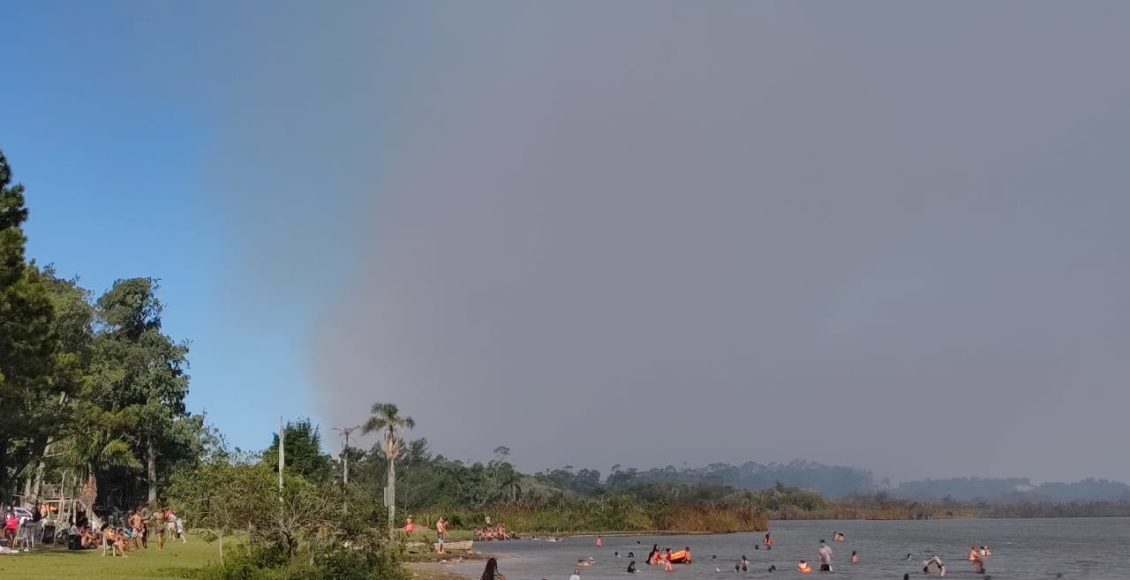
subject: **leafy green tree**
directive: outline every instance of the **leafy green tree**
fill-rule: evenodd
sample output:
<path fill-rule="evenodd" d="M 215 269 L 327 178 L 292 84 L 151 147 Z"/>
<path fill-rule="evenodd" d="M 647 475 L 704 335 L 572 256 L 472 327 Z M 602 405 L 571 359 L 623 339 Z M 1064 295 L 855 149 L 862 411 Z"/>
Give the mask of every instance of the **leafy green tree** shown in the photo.
<path fill-rule="evenodd" d="M 158 462 L 163 452 L 183 442 L 184 428 L 178 433 L 178 423 L 187 417 L 184 400 L 187 394 L 189 378 L 186 374 L 188 343 L 176 341 L 162 333 L 161 318 L 163 307 L 157 296 L 158 282 L 150 277 L 119 280 L 96 302 L 99 330 L 95 343 L 94 368 L 95 379 L 87 417 L 98 438 L 90 452 L 111 460 L 116 465 L 132 469 L 143 464 L 148 499 L 151 503 L 157 500 L 159 475 Z"/>
<path fill-rule="evenodd" d="M 32 447 L 36 465 L 34 476 L 26 478 L 25 501 L 35 501 L 39 497 L 48 464 L 46 457 L 49 448 L 61 446 L 60 439 L 83 435 L 74 429 L 75 398 L 89 385 L 94 315 L 90 292 L 79 286 L 77 279 L 59 278 L 53 268 L 49 266 L 42 269 L 40 276 L 48 291 L 53 308 L 52 331 L 56 346 L 54 368 L 51 379 L 54 387 L 40 409 L 51 415 L 52 431 L 39 433 Z M 63 453 L 52 453 L 58 457 Z"/>
<path fill-rule="evenodd" d="M 320 430 L 308 418 L 286 423 L 285 430 L 285 458 L 286 468 L 296 475 L 318 482 L 329 481 L 333 472 L 332 458 L 321 450 Z M 271 445 L 263 454 L 262 464 L 269 466 L 277 472 L 279 440 L 278 434 L 275 434 Z"/>
<path fill-rule="evenodd" d="M 363 426 L 363 433 L 383 432 L 384 450 L 388 465 L 387 474 L 388 520 L 390 539 L 395 539 L 396 522 L 395 513 L 396 506 L 395 465 L 396 460 L 400 454 L 404 442 L 399 432 L 414 428 L 416 422 L 410 417 L 401 415 L 396 404 L 376 402 L 371 409 L 371 415 Z"/>
<path fill-rule="evenodd" d="M 53 313 L 50 297 L 37 270 L 26 263 L 25 256 L 26 237 L 22 227 L 28 217 L 23 185 L 12 184 L 11 169 L 5 156 L 0 152 L 0 415 L 0 502 L 6 502 L 12 491 L 14 482 L 20 471 L 31 463 L 36 441 L 42 441 L 53 422 L 43 416 L 50 408 L 41 404 L 53 394 L 54 386 L 50 376 L 54 365 L 54 343 L 51 326 Z"/>
<path fill-rule="evenodd" d="M 241 511 L 246 503 L 245 491 L 240 484 L 239 470 L 245 466 L 229 461 L 226 457 L 200 464 L 195 469 L 179 471 L 172 479 L 167 493 L 169 500 L 177 509 L 179 514 L 196 529 L 204 531 L 206 540 L 218 539 L 220 560 L 224 560 L 224 538 L 247 523 L 246 514 Z"/>

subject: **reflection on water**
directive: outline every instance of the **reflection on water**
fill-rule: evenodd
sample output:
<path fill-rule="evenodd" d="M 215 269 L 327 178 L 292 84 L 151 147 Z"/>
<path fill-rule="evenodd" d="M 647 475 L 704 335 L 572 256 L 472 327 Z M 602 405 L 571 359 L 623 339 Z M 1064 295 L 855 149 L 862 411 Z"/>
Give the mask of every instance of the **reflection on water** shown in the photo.
<path fill-rule="evenodd" d="M 582 580 L 627 579 L 675 580 L 679 578 L 705 580 L 787 577 L 800 577 L 795 568 L 799 560 L 818 562 L 819 540 L 827 539 L 834 552 L 835 578 L 901 579 L 905 572 L 922 579 L 922 561 L 936 554 L 945 561 L 951 578 L 979 578 L 966 558 L 971 545 L 989 545 L 993 552 L 986 571 L 995 579 L 1055 579 L 1059 573 L 1065 579 L 1130 579 L 1130 555 L 1124 543 L 1130 538 L 1130 518 L 1077 519 L 982 520 L 773 522 L 770 528 L 777 543 L 771 551 L 753 549 L 764 534 L 606 537 L 604 548 L 595 548 L 595 538 L 571 538 L 561 543 L 522 541 L 476 544 L 476 549 L 503 557 L 499 570 L 510 580 L 567 579 L 579 559 L 595 558 L 594 566 L 580 569 Z M 677 566 L 672 574 L 642 564 L 653 542 L 676 551 L 690 545 L 696 557 L 695 565 Z M 451 566 L 453 571 L 477 578 L 481 574 L 482 562 Z M 636 576 L 627 573 L 628 551 L 634 551 L 641 570 Z M 734 572 L 734 565 L 744 555 L 751 561 L 748 573 Z M 853 566 L 848 560 L 853 549 L 861 555 L 862 563 Z M 834 530 L 845 533 L 845 542 L 831 542 Z M 778 568 L 774 574 L 767 571 L 771 564 Z M 824 576 L 816 571 L 810 577 Z"/>

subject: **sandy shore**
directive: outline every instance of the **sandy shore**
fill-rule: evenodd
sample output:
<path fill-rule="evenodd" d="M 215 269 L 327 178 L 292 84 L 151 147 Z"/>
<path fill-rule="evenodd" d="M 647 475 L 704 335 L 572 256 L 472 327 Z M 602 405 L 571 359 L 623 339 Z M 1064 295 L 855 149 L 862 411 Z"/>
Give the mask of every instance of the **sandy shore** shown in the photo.
<path fill-rule="evenodd" d="M 465 560 L 461 562 L 412 562 L 405 564 L 412 577 L 422 580 L 466 580 L 470 577 L 467 574 L 469 564 L 473 562 Z"/>

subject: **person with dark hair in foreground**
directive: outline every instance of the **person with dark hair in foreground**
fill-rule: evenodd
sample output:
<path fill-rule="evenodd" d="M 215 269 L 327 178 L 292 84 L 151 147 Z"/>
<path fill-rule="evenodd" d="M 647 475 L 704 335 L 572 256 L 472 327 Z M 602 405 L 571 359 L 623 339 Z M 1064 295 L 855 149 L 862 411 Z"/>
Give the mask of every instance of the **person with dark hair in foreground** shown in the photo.
<path fill-rule="evenodd" d="M 505 576 L 498 572 L 498 564 L 496 558 L 492 557 L 487 560 L 486 565 L 481 577 L 481 580 L 505 580 Z"/>

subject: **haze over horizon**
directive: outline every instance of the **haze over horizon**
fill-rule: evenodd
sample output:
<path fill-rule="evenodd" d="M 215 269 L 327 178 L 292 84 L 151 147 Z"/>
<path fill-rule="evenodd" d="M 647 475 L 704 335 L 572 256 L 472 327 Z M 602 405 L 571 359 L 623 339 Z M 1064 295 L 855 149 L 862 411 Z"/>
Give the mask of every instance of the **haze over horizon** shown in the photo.
<path fill-rule="evenodd" d="M 29 193 L 32 254 L 56 259 L 69 274 L 95 262 L 72 243 L 42 241 L 53 212 L 35 197 L 55 187 L 110 194 L 109 178 L 63 188 L 51 176 L 102 141 L 74 144 L 67 132 L 106 113 L 97 103 L 143 98 L 163 105 L 155 112 L 118 110 L 111 116 L 139 127 L 116 164 L 138 159 L 153 173 L 115 187 L 158 194 L 172 182 L 168 212 L 199 216 L 177 227 L 185 255 L 151 256 L 185 265 L 158 273 L 180 309 L 166 313 L 174 330 L 194 340 L 192 400 L 243 448 L 266 448 L 280 415 L 317 418 L 333 450 L 331 426 L 358 424 L 374 401 L 396 402 L 440 454 L 479 459 L 504 444 L 522 469 L 760 462 L 806 460 L 864 468 L 894 480 L 974 475 L 1064 481 L 1100 476 L 1130 482 L 1130 466 L 1118 462 L 1130 425 L 1120 417 L 1130 401 L 1130 227 L 1130 77 L 1124 74 L 1130 4 L 1113 2 L 855 3 L 848 4 L 628 2 L 604 3 L 280 3 L 274 11 L 204 1 L 187 7 L 136 3 L 59 22 L 48 10 L 14 19 L 23 31 L 55 30 L 60 43 L 25 72 L 50 76 L 25 98 L 0 97 L 14 131 L 0 130 L 0 142 Z M 34 91 L 93 104 L 35 123 Z M 125 64 L 97 79 L 65 74 L 77 61 L 95 70 L 105 61 Z M 103 226 L 82 239 L 120 235 Z M 103 139 L 113 141 L 117 124 L 107 121 Z M 44 125 L 58 131 L 31 143 Z"/>

